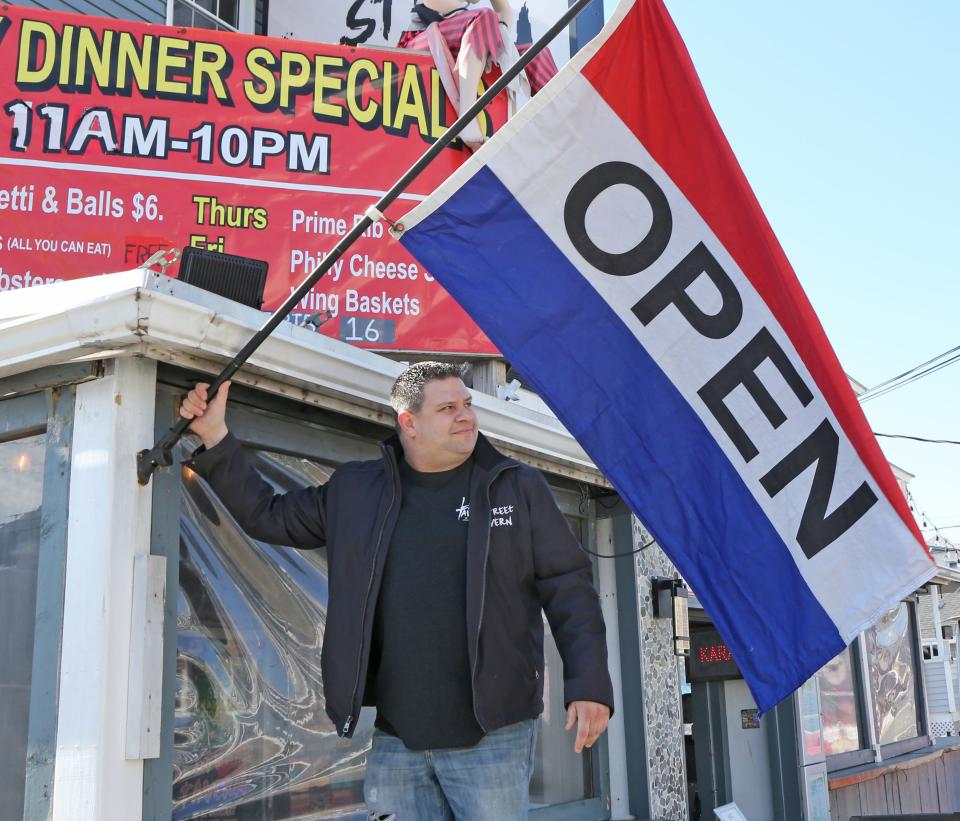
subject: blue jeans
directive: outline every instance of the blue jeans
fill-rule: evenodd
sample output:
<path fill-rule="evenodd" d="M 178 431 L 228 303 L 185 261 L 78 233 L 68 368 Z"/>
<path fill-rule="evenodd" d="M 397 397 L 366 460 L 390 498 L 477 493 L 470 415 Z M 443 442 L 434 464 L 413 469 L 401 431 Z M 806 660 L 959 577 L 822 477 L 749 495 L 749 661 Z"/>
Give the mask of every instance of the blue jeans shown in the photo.
<path fill-rule="evenodd" d="M 536 720 L 525 720 L 490 733 L 473 747 L 419 751 L 408 750 L 400 739 L 378 730 L 374 732 L 364 783 L 364 795 L 370 819 L 389 821 L 515 821 L 527 819 L 530 778 L 532 774 L 537 728 Z"/>

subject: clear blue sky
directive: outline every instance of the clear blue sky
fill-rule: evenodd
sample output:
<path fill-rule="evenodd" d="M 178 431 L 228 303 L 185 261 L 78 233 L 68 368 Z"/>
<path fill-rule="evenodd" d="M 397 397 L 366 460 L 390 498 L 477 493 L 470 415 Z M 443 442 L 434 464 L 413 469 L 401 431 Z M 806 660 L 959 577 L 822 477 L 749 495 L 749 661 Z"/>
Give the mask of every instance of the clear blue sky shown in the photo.
<path fill-rule="evenodd" d="M 957 42 L 960 35 L 960 3 L 950 0 L 904 3 L 891 0 L 810 0 L 800 3 L 745 0 L 666 0 L 720 123 L 769 220 L 823 324 L 845 370 L 868 388 L 960 344 L 960 73 Z M 863 406 L 874 431 L 960 441 L 960 362 Z M 917 477 L 909 484 L 917 501 L 937 526 L 960 524 L 960 446 L 880 440 L 888 459 Z M 943 532 L 960 545 L 960 527 Z"/>

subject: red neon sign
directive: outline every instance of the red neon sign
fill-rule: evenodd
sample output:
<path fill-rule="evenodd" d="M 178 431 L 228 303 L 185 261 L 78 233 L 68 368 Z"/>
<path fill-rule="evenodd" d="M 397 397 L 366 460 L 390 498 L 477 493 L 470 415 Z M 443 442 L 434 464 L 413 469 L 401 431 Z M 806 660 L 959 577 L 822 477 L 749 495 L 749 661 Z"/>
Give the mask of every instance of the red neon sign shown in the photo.
<path fill-rule="evenodd" d="M 721 642 L 716 644 L 711 644 L 700 647 L 698 651 L 698 659 L 701 664 L 707 665 L 733 661 L 733 657 L 726 645 Z"/>

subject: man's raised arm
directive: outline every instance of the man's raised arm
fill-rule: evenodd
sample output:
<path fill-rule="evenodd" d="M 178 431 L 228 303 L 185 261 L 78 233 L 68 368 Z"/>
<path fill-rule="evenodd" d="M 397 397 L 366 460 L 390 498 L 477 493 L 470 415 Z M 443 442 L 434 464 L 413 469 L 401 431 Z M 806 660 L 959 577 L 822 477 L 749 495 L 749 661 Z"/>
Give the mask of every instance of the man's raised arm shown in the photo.
<path fill-rule="evenodd" d="M 193 420 L 188 428 L 198 436 L 203 444 L 185 464 L 208 481 L 219 498 L 248 535 L 261 541 L 300 548 L 316 548 L 325 545 L 325 506 L 326 486 L 302 488 L 285 494 L 275 494 L 272 487 L 259 475 L 239 441 L 229 431 L 225 421 L 226 405 L 230 383 L 225 382 L 214 398 L 207 400 L 207 383 L 199 383 L 185 396 L 180 408 L 180 416 Z"/>

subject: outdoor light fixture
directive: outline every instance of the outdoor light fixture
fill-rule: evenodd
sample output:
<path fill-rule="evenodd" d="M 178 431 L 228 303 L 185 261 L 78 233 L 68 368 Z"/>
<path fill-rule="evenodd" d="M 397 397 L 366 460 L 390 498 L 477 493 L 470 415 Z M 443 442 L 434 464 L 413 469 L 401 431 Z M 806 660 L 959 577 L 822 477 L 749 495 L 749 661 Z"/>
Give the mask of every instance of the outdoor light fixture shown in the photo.
<path fill-rule="evenodd" d="M 260 310 L 262 304 L 268 266 L 266 261 L 190 247 L 186 247 L 183 251 L 180 265 L 179 280 Z"/>
<path fill-rule="evenodd" d="M 654 618 L 672 618 L 674 654 L 678 656 L 688 656 L 690 652 L 690 643 L 688 613 L 688 589 L 682 580 L 678 579 L 659 577 L 652 577 L 652 590 L 653 612 Z"/>

